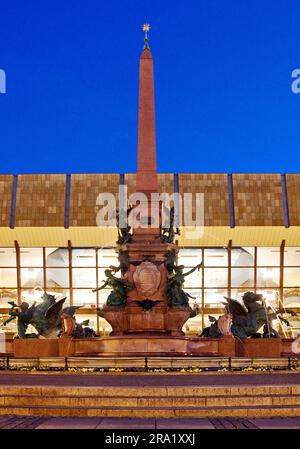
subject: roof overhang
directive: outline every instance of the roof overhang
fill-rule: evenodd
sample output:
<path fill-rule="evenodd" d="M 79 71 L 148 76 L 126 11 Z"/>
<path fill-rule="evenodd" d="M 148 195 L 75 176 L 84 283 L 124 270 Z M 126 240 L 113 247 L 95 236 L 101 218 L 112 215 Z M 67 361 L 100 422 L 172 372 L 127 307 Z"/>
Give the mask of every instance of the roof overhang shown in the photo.
<path fill-rule="evenodd" d="M 280 246 L 282 241 L 285 240 L 285 246 L 300 246 L 300 226 L 294 226 L 287 228 L 280 226 L 247 226 L 231 228 L 226 226 L 208 227 L 201 228 L 194 228 L 182 227 L 181 234 L 178 238 L 178 244 L 182 247 L 192 247 L 205 246 L 212 247 L 227 246 L 229 241 L 232 240 L 232 246 Z M 13 229 L 3 227 L 0 231 L 0 246 L 5 247 L 13 247 L 16 240 L 21 247 L 54 247 L 67 246 L 69 240 L 73 246 L 84 247 L 109 247 L 114 246 L 117 238 L 117 232 L 115 227 L 71 227 L 67 229 L 60 227 L 17 227 Z"/>

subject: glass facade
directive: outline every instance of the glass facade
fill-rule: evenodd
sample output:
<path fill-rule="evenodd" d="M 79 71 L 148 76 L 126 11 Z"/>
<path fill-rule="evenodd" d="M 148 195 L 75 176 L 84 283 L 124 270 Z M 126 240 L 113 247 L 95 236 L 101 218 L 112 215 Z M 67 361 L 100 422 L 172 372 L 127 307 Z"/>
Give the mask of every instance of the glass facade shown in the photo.
<path fill-rule="evenodd" d="M 201 309 L 201 314 L 185 323 L 184 331 L 191 334 L 200 333 L 203 327 L 209 324 L 208 315 L 219 317 L 224 311 L 224 295 L 239 300 L 247 290 L 262 293 L 272 308 L 287 307 L 300 312 L 300 247 L 237 247 L 195 248 L 180 248 L 178 263 L 184 265 L 186 271 L 203 261 L 202 269 L 196 271 L 186 278 L 185 289 L 191 296 L 190 302 L 198 304 Z M 78 322 L 89 319 L 92 326 L 101 334 L 109 334 L 110 326 L 104 319 L 97 317 L 96 308 L 104 304 L 109 293 L 109 288 L 94 293 L 92 290 L 102 285 L 105 278 L 105 269 L 112 265 L 119 265 L 114 248 L 20 248 L 0 248 L 0 313 L 2 318 L 6 318 L 9 307 L 8 301 L 38 301 L 44 289 L 58 298 L 67 297 L 66 304 L 81 305 L 78 314 Z M 300 323 L 297 317 L 291 320 L 292 328 L 279 328 L 282 335 L 291 336 L 300 329 Z M 11 322 L 10 328 L 14 328 L 15 324 Z"/>

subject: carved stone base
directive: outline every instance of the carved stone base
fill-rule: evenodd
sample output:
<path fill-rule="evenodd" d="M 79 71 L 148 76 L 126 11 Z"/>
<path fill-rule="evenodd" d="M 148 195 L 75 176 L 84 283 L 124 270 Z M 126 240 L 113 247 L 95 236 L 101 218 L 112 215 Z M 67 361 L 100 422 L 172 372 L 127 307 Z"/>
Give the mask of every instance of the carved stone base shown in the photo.
<path fill-rule="evenodd" d="M 51 357 L 99 357 L 115 357 L 158 356 L 174 357 L 178 356 L 215 357 L 279 357 L 283 354 L 285 356 L 292 354 L 293 339 L 247 339 L 239 340 L 229 336 L 218 338 L 209 338 L 163 335 L 127 334 L 129 335 L 112 336 L 97 338 L 74 339 L 70 338 L 54 339 L 14 339 L 14 356 L 22 358 Z"/>
<path fill-rule="evenodd" d="M 146 335 L 168 334 L 174 336 L 184 336 L 182 329 L 183 325 L 190 317 L 193 311 L 190 307 L 170 308 L 164 304 L 155 307 L 150 310 L 143 310 L 139 305 L 130 305 L 125 308 L 121 308 L 105 306 L 100 313 L 101 316 L 107 320 L 112 327 L 113 330 L 110 335 L 111 336 L 131 334 L 148 334 Z"/>

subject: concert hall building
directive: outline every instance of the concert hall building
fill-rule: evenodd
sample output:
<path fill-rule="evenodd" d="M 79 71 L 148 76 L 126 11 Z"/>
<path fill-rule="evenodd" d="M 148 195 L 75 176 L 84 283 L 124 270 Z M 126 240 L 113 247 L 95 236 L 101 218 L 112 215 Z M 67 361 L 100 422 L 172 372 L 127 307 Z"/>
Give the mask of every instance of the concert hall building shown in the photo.
<path fill-rule="evenodd" d="M 181 249 L 179 262 L 189 268 L 203 261 L 202 269 L 187 277 L 185 287 L 201 308 L 201 314 L 187 322 L 184 331 L 188 334 L 198 333 L 207 324 L 209 315 L 218 316 L 223 313 L 223 295 L 239 299 L 244 292 L 250 290 L 262 293 L 275 309 L 279 304 L 300 312 L 300 174 L 288 174 L 160 173 L 158 179 L 160 192 L 174 193 L 195 192 L 204 193 L 204 233 L 198 240 L 187 240 L 184 226 L 177 238 Z M 37 300 L 43 288 L 59 297 L 66 295 L 70 304 L 82 306 L 78 313 L 82 319 L 90 319 L 90 323 L 101 335 L 109 333 L 110 327 L 106 321 L 96 315 L 96 307 L 104 303 L 108 294 L 107 290 L 91 291 L 103 283 L 105 267 L 117 264 L 114 248 L 118 231 L 113 227 L 97 227 L 96 222 L 97 207 L 96 200 L 100 192 L 109 192 L 118 195 L 119 185 L 127 185 L 129 194 L 135 190 L 135 174 L 84 174 L 0 175 L 0 307 L 1 321 L 6 317 L 9 309 L 8 301 Z M 300 321 L 295 317 L 290 328 L 281 327 L 280 332 L 287 336 L 295 335 L 300 327 Z M 13 330 L 16 324 L 10 323 L 9 328 Z"/>

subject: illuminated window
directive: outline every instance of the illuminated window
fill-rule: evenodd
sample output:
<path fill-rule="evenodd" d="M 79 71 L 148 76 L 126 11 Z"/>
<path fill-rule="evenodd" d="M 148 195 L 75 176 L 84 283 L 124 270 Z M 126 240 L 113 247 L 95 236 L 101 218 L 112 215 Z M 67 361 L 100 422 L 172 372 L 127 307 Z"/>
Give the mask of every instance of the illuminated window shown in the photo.
<path fill-rule="evenodd" d="M 228 252 L 226 248 L 211 248 L 207 249 L 204 249 L 204 266 L 207 267 L 224 266 L 228 266 Z"/>
<path fill-rule="evenodd" d="M 258 289 L 257 292 L 258 294 L 262 294 L 263 296 L 266 301 L 266 305 L 275 308 L 279 305 L 279 290 L 273 289 Z"/>
<path fill-rule="evenodd" d="M 98 286 L 100 287 L 105 282 L 107 278 L 105 274 L 105 270 L 109 267 L 98 268 Z M 121 277 L 121 276 L 120 272 L 115 273 L 115 274 L 116 277 Z M 105 287 L 108 288 L 110 287 Z"/>
<path fill-rule="evenodd" d="M 243 304 L 243 300 L 242 302 L 243 296 L 244 294 L 249 291 L 253 291 L 253 289 L 249 288 L 245 287 L 247 288 L 239 289 L 233 289 L 231 290 L 231 294 L 230 296 L 231 298 L 240 302 Z"/>
<path fill-rule="evenodd" d="M 280 248 L 278 247 L 258 247 L 257 250 L 257 265 L 260 266 L 279 266 L 280 264 Z"/>
<path fill-rule="evenodd" d="M 21 268 L 21 287 L 23 288 L 36 287 L 43 287 L 44 283 L 43 282 L 43 269 L 41 268 Z"/>
<path fill-rule="evenodd" d="M 21 300 L 24 301 L 31 303 L 35 300 L 38 304 L 42 302 L 42 298 L 43 292 L 41 289 L 37 289 L 33 288 L 34 289 L 22 289 L 21 294 Z M 57 300 L 61 299 L 65 297 L 67 298 L 65 302 L 64 303 L 64 307 L 70 305 L 69 296 L 69 292 L 68 290 L 56 289 L 47 289 L 47 293 L 55 296 L 56 300 Z"/>
<path fill-rule="evenodd" d="M 9 306 L 8 301 L 13 301 L 17 302 L 18 300 L 18 295 L 17 288 L 1 288 L 0 286 L 0 305 L 3 307 L 10 307 L 10 304 Z"/>
<path fill-rule="evenodd" d="M 193 267 L 201 263 L 202 259 L 202 250 L 198 248 L 193 248 L 189 249 L 181 249 L 179 250 L 178 259 L 178 265 L 183 265 L 186 267 Z"/>
<path fill-rule="evenodd" d="M 228 283 L 228 273 L 227 269 L 221 268 L 205 268 L 204 271 L 204 286 L 207 287 L 227 287 Z"/>
<path fill-rule="evenodd" d="M 257 269 L 257 286 L 260 287 L 278 287 L 279 285 L 280 273 L 280 269 L 278 268 L 273 268 L 269 267 L 263 268 L 264 267 L 260 267 L 258 268 Z"/>
<path fill-rule="evenodd" d="M 98 266 L 101 267 L 109 267 L 110 265 L 117 266 L 119 265 L 117 254 L 115 250 L 116 249 L 98 249 Z"/>
<path fill-rule="evenodd" d="M 206 289 L 204 292 L 204 299 L 205 307 L 222 307 L 225 311 L 223 303 L 226 302 L 223 296 L 227 296 L 227 289 Z"/>
<path fill-rule="evenodd" d="M 0 268 L 0 288 L 4 288 L 17 287 L 17 272 L 16 268 Z"/>
<path fill-rule="evenodd" d="M 106 289 L 102 289 L 104 290 L 99 290 L 98 292 L 99 304 L 100 306 L 105 304 L 108 296 L 110 292 L 110 290 Z"/>
<path fill-rule="evenodd" d="M 96 269 L 94 268 L 73 268 L 72 271 L 73 277 L 72 275 L 73 285 L 74 288 L 83 287 L 90 287 L 91 289 L 96 287 Z"/>
<path fill-rule="evenodd" d="M 234 267 L 249 267 L 254 266 L 254 258 L 255 251 L 254 247 L 245 247 L 241 248 L 232 248 L 231 253 L 231 265 Z"/>
<path fill-rule="evenodd" d="M 87 326 L 91 328 L 96 332 L 97 330 L 97 316 L 95 315 L 87 314 L 89 315 L 83 314 L 79 314 L 81 315 L 77 316 L 76 321 L 80 324 L 85 323 L 83 322 L 88 322 Z"/>
<path fill-rule="evenodd" d="M 203 290 L 197 289 L 191 289 L 185 288 L 184 291 L 190 295 L 189 302 L 190 305 L 196 304 L 201 305 L 202 291 Z"/>
<path fill-rule="evenodd" d="M 200 269 L 201 270 L 197 270 L 192 273 L 185 278 L 184 288 L 198 288 L 202 286 L 202 270 Z M 184 273 L 188 272 L 189 268 L 184 269 Z"/>
<path fill-rule="evenodd" d="M 69 265 L 69 253 L 68 248 L 46 248 L 46 266 L 49 267 L 68 267 Z"/>
<path fill-rule="evenodd" d="M 47 268 L 46 271 L 46 284 L 47 288 L 69 288 L 69 269 L 67 268 Z"/>
<path fill-rule="evenodd" d="M 252 268 L 232 268 L 231 271 L 231 283 L 232 287 L 253 287 L 254 285 L 254 269 Z"/>
<path fill-rule="evenodd" d="M 285 247 L 284 254 L 284 265 L 287 266 L 300 266 L 300 248 L 298 247 Z"/>
<path fill-rule="evenodd" d="M 20 263 L 22 267 L 43 267 L 43 249 L 41 248 L 20 248 Z"/>
<path fill-rule="evenodd" d="M 291 268 L 286 268 L 285 266 L 284 271 L 284 286 L 289 287 L 300 287 L 300 267 L 296 268 L 295 267 Z"/>
<path fill-rule="evenodd" d="M 16 252 L 15 248 L 0 248 L 0 267 L 15 267 L 16 265 Z"/>
<path fill-rule="evenodd" d="M 285 307 L 289 307 L 290 308 L 294 307 L 296 308 L 300 308 L 300 288 L 294 288 L 286 289 L 285 287 L 283 295 L 284 298 L 283 301 Z"/>
<path fill-rule="evenodd" d="M 92 290 L 88 289 L 73 289 L 73 304 L 76 305 L 86 307 L 96 307 L 96 293 L 93 293 Z"/>
<path fill-rule="evenodd" d="M 75 267 L 92 267 L 96 266 L 96 250 L 91 248 L 84 249 L 80 249 L 76 248 L 72 250 L 72 266 Z"/>

